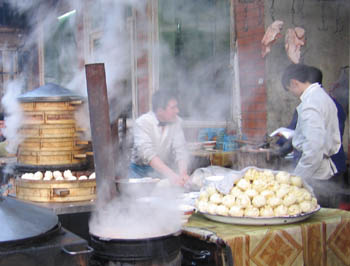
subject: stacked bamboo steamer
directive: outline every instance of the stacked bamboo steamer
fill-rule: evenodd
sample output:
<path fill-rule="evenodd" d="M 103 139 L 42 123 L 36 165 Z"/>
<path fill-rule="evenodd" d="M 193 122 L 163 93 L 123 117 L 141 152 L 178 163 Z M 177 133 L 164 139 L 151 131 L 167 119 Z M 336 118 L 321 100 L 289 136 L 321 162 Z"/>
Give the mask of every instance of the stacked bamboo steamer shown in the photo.
<path fill-rule="evenodd" d="M 81 139 L 83 129 L 78 128 L 75 117 L 76 110 L 82 105 L 84 98 L 81 96 L 73 93 L 69 90 L 51 83 L 45 85 L 21 95 L 17 98 L 20 103 L 24 117 L 20 130 L 20 134 L 25 138 L 18 147 L 17 156 L 17 165 L 19 169 L 32 169 L 32 172 L 51 170 L 59 170 L 72 169 L 79 170 L 84 168 L 87 164 L 88 142 Z M 63 180 L 59 181 L 53 180 L 49 181 L 41 180 L 26 180 L 19 177 L 16 180 L 16 197 L 24 200 L 44 202 L 62 202 L 91 200 L 96 197 L 96 180 Z"/>
<path fill-rule="evenodd" d="M 87 141 L 83 141 L 79 139 L 80 134 L 82 130 L 76 126 L 75 111 L 83 103 L 83 97 L 72 93 L 72 92 L 55 84 L 49 83 L 34 90 L 21 95 L 18 98 L 24 114 L 24 119 L 19 133 L 25 138 L 19 146 L 17 154 L 17 161 L 20 165 L 55 166 L 61 167 L 65 165 L 69 166 L 86 163 Z"/>

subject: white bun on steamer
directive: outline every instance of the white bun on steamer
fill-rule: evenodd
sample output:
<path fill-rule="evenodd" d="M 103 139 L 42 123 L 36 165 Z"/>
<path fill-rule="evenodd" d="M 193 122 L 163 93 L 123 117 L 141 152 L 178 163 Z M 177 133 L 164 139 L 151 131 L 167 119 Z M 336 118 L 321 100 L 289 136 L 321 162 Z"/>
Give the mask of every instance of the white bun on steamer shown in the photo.
<path fill-rule="evenodd" d="M 61 172 L 57 170 L 53 172 L 53 177 L 56 179 L 60 177 L 63 177 Z"/>
<path fill-rule="evenodd" d="M 69 179 L 72 175 L 72 174 L 71 170 L 67 169 L 69 170 L 65 170 L 63 174 L 63 176 L 65 179 Z"/>
<path fill-rule="evenodd" d="M 53 178 L 53 174 L 52 171 L 45 171 L 44 178 L 44 180 L 51 180 Z"/>

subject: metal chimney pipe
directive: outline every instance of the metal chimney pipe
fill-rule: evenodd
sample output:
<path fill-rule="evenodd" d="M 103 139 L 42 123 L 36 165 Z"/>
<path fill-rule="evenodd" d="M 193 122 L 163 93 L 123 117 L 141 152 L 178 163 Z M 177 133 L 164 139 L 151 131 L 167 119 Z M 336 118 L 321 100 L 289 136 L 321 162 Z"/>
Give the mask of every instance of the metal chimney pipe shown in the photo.
<path fill-rule="evenodd" d="M 91 133 L 92 137 L 92 143 L 94 158 L 94 164 L 96 176 L 97 192 L 97 203 L 104 203 L 108 201 L 116 195 L 115 175 L 115 160 L 113 150 L 111 131 L 109 112 L 109 106 L 107 92 L 106 80 L 104 64 L 102 62 L 97 64 L 91 64 L 85 65 L 89 108 Z"/>

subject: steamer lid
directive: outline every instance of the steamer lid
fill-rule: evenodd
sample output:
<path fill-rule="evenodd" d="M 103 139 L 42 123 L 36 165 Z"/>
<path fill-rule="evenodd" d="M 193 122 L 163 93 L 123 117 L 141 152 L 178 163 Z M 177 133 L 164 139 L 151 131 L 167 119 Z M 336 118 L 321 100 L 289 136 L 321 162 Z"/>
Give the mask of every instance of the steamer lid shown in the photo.
<path fill-rule="evenodd" d="M 0 198 L 0 222 L 1 226 L 0 235 L 0 245 L 7 242 L 11 241 L 17 241 L 34 237 L 41 235 L 47 232 L 53 228 L 58 224 L 58 217 L 53 211 L 27 203 L 23 202 L 7 197 L 3 198 Z"/>
<path fill-rule="evenodd" d="M 71 90 L 64 88 L 56 84 L 50 83 L 48 83 L 44 85 L 20 95 L 17 99 L 21 102 L 51 102 L 74 101 L 79 101 L 84 100 L 84 97 L 71 91 Z"/>

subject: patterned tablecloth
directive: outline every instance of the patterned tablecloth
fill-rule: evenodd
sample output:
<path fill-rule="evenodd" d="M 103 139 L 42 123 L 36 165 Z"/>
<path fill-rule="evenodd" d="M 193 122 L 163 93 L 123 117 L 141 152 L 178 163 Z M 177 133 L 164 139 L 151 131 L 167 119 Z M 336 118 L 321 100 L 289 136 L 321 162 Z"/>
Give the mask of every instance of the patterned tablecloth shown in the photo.
<path fill-rule="evenodd" d="M 226 224 L 212 221 L 207 219 L 199 214 L 194 214 L 183 228 L 183 232 L 207 241 L 220 242 L 228 245 L 231 249 L 234 265 L 252 266 L 297 265 L 333 266 L 338 265 L 350 265 L 350 212 L 337 209 L 327 209 L 323 208 L 306 220 L 293 224 L 265 226 L 254 226 Z M 203 232 L 212 231 L 211 236 Z"/>

